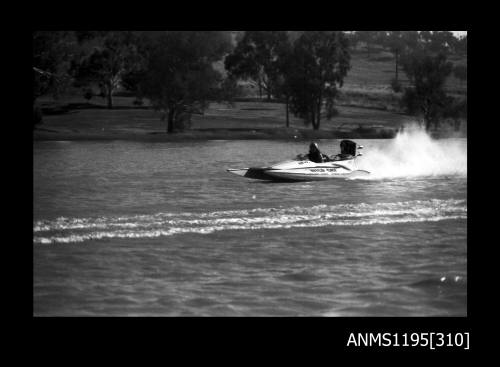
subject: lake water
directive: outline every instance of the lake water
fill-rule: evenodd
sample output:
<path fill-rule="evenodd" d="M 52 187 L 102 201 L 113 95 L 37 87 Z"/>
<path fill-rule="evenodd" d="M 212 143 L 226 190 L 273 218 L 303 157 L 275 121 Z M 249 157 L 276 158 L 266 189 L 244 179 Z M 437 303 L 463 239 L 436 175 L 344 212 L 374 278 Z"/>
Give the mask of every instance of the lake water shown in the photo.
<path fill-rule="evenodd" d="M 261 316 L 467 316 L 467 139 L 430 140 L 422 131 L 404 133 L 392 140 L 357 140 L 364 148 L 359 166 L 372 172 L 370 179 L 288 183 L 270 183 L 231 175 L 224 169 L 266 165 L 288 159 L 307 150 L 308 142 L 262 141 L 220 141 L 160 143 L 118 141 L 104 142 L 34 142 L 33 254 L 34 258 L 34 315 Z M 328 154 L 338 153 L 339 140 L 322 140 L 319 147 Z"/>

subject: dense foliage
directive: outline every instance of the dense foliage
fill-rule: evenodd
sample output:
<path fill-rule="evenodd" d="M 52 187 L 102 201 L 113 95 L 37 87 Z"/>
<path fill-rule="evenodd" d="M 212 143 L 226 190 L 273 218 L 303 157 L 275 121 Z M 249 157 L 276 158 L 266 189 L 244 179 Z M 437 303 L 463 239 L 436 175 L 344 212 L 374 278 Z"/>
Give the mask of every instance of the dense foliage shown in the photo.
<path fill-rule="evenodd" d="M 433 123 L 436 128 L 438 122 L 446 108 L 446 104 L 449 100 L 444 90 L 444 84 L 447 77 L 451 74 L 453 66 L 451 62 L 447 61 L 446 56 L 442 54 L 434 56 L 419 52 L 417 52 L 408 57 L 404 65 L 404 69 L 410 80 L 412 87 L 407 88 L 403 97 L 403 102 L 410 113 L 415 114 L 421 113 L 424 119 L 427 130 Z"/>
<path fill-rule="evenodd" d="M 74 32 L 66 31 L 35 31 L 33 35 L 33 99 L 48 93 L 52 93 L 56 98 L 72 81 L 72 64 L 77 48 L 77 41 Z"/>
<path fill-rule="evenodd" d="M 137 41 L 137 35 L 131 31 L 111 31 L 94 34 L 93 38 L 89 35 L 83 38 L 80 34 L 80 39 L 84 49 L 88 48 L 87 52 L 82 54 L 78 67 L 78 71 L 77 76 L 80 81 L 93 82 L 98 84 L 103 95 L 107 100 L 107 105 L 110 110 L 113 106 L 113 93 L 119 86 L 122 80 L 123 75 L 138 70 L 141 66 L 141 57 L 138 52 Z"/>
<path fill-rule="evenodd" d="M 295 41 L 292 56 L 293 68 L 288 76 L 291 90 L 291 111 L 304 119 L 307 124 L 311 123 L 314 130 L 319 129 L 323 107 L 326 113 L 326 118 L 330 119 L 335 113 L 334 105 L 338 90 L 343 84 L 343 80 L 350 67 L 350 57 L 347 40 L 342 32 L 320 31 L 303 32 L 303 34 Z"/>
<path fill-rule="evenodd" d="M 243 36 L 232 53 L 225 58 L 225 67 L 231 76 L 245 80 L 250 80 L 255 81 L 259 89 L 259 94 L 262 95 L 262 89 L 266 92 L 268 101 L 276 93 L 279 74 L 278 70 L 282 49 L 288 41 L 288 37 L 286 31 L 246 31 Z"/>
<path fill-rule="evenodd" d="M 146 71 L 143 78 L 139 84 L 144 95 L 150 99 L 155 108 L 163 112 L 163 119 L 167 119 L 167 132 L 174 132 L 174 122 L 187 124 L 191 113 L 205 109 L 209 100 L 218 98 L 223 82 L 223 78 L 220 72 L 214 69 L 213 63 L 221 59 L 232 48 L 229 36 L 226 32 L 178 31 L 170 31 L 149 35 L 146 59 Z"/>
<path fill-rule="evenodd" d="M 303 118 L 306 124 L 312 124 L 314 129 L 319 129 L 322 109 L 325 108 L 327 119 L 333 115 L 335 98 L 337 94 L 337 88 L 341 86 L 349 68 L 350 57 L 348 47 L 348 41 L 343 32 L 325 31 L 311 31 L 289 34 L 283 31 L 250 31 L 245 34 L 233 53 L 226 58 L 225 65 L 230 75 L 246 80 L 250 79 L 255 81 L 266 90 L 268 98 L 281 96 L 285 98 L 288 117 L 288 105 L 294 114 Z"/>

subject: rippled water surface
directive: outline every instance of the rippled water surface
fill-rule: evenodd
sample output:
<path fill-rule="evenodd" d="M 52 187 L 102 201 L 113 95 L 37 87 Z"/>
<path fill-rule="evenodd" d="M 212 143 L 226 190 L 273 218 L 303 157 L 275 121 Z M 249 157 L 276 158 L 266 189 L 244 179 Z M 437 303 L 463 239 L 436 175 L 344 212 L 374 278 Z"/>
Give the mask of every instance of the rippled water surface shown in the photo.
<path fill-rule="evenodd" d="M 293 315 L 372 316 L 467 315 L 467 140 L 431 140 L 422 136 L 403 135 L 393 140 L 358 140 L 364 147 L 364 156 L 359 159 L 359 166 L 374 173 L 369 180 L 278 183 L 252 180 L 228 174 L 224 169 L 266 165 L 287 159 L 307 150 L 307 142 L 251 141 L 213 141 L 190 143 L 96 142 L 34 142 L 33 250 L 34 254 L 34 315 L 85 315 L 286 316 Z M 320 141 L 320 147 L 329 154 L 338 152 L 339 140 Z"/>

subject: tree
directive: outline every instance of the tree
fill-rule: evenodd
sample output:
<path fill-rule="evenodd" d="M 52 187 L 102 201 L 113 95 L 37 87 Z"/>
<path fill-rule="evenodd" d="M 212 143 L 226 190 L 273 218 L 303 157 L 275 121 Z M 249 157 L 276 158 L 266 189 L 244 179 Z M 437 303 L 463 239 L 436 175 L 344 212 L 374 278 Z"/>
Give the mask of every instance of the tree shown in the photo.
<path fill-rule="evenodd" d="M 140 86 L 145 96 L 149 98 L 156 109 L 162 112 L 162 120 L 167 120 L 167 133 L 173 133 L 176 124 L 194 111 L 200 111 L 207 107 L 209 99 L 219 97 L 224 81 L 221 74 L 213 68 L 213 63 L 221 59 L 231 48 L 231 38 L 229 32 L 207 31 L 164 31 L 162 32 L 150 32 L 147 36 L 147 50 L 144 54 L 146 61 L 146 72 Z"/>
<path fill-rule="evenodd" d="M 44 122 L 41 108 L 36 103 L 37 98 L 43 95 L 50 93 L 56 98 L 72 83 L 72 61 L 76 48 L 76 40 L 73 32 L 65 31 L 35 31 L 33 34 L 33 56 L 32 63 L 33 91 L 32 104 L 33 102 L 33 127 Z"/>
<path fill-rule="evenodd" d="M 277 56 L 276 65 L 277 77 L 275 81 L 275 92 L 278 97 L 284 97 L 285 101 L 286 121 L 286 127 L 289 127 L 289 108 L 292 91 L 292 83 L 294 70 L 293 53 L 293 44 L 288 36 L 287 39 L 282 41 L 277 49 Z"/>
<path fill-rule="evenodd" d="M 423 48 L 425 48 L 429 52 L 435 54 L 448 54 L 454 50 L 456 46 L 457 40 L 452 32 L 446 31 L 421 31 L 419 34 L 420 42 Z"/>
<path fill-rule="evenodd" d="M 343 32 L 329 31 L 306 31 L 295 41 L 291 58 L 292 64 L 289 69 L 294 71 L 288 75 L 288 81 L 290 88 L 290 104 L 291 110 L 294 114 L 303 118 L 306 124 L 312 123 L 313 129 L 317 130 L 320 126 L 322 108 L 324 104 L 328 120 L 335 114 L 334 102 L 337 92 L 337 87 L 343 86 L 343 80 L 350 67 L 350 58 L 348 41 Z"/>
<path fill-rule="evenodd" d="M 348 37 L 352 39 L 352 46 L 356 46 L 361 43 L 365 45 L 369 57 L 375 44 L 380 44 L 384 35 L 385 37 L 385 32 L 375 31 L 355 31 Z"/>
<path fill-rule="evenodd" d="M 455 43 L 455 50 L 458 54 L 463 55 L 467 55 L 467 35 L 465 35 L 457 40 Z"/>
<path fill-rule="evenodd" d="M 282 44 L 288 40 L 287 32 L 283 31 L 247 31 L 237 45 L 233 52 L 225 58 L 225 67 L 231 76 L 246 80 L 252 80 L 256 82 L 259 88 L 259 94 L 262 95 L 262 88 L 266 92 L 268 101 L 270 100 L 276 86 L 278 75 L 277 66 L 278 50 Z"/>
<path fill-rule="evenodd" d="M 386 32 L 380 31 L 382 32 L 377 32 L 376 39 L 382 46 L 394 55 L 395 65 L 395 76 L 391 83 L 393 90 L 397 92 L 401 89 L 401 85 L 399 81 L 399 69 L 403 59 L 404 59 L 406 53 L 413 51 L 419 47 L 419 33 L 416 31 L 392 31 Z"/>
<path fill-rule="evenodd" d="M 409 113 L 414 114 L 422 113 L 424 119 L 426 129 L 429 130 L 432 124 L 437 127 L 439 119 L 443 112 L 447 101 L 447 96 L 444 90 L 444 85 L 446 78 L 450 75 L 453 66 L 451 62 L 448 62 L 445 55 L 441 54 L 434 56 L 417 51 L 408 56 L 403 67 L 410 81 L 412 87 L 406 89 L 402 101 Z"/>
<path fill-rule="evenodd" d="M 467 66 L 465 65 L 456 65 L 453 70 L 453 72 L 454 76 L 462 82 L 466 81 L 467 79 Z"/>
<path fill-rule="evenodd" d="M 435 31 L 432 33 L 433 37 L 431 47 L 432 51 L 439 53 L 443 53 L 448 55 L 455 50 L 456 46 L 457 39 L 451 31 Z"/>
<path fill-rule="evenodd" d="M 83 95 L 86 100 L 87 100 L 87 104 L 88 104 L 90 100 L 91 100 L 93 96 L 93 92 L 91 88 L 87 88 L 82 92 L 84 92 Z"/>
<path fill-rule="evenodd" d="M 453 122 L 454 130 L 459 132 L 460 128 L 461 120 L 467 120 L 467 98 L 454 98 L 450 96 L 446 98 L 445 107 L 442 113 L 442 117 L 446 119 L 451 119 Z"/>
<path fill-rule="evenodd" d="M 146 77 L 146 72 L 145 65 L 137 65 L 137 68 L 135 70 L 131 70 L 122 74 L 121 79 L 121 86 L 127 90 L 134 93 L 138 99 L 142 99 L 143 95 L 141 88 L 141 81 Z"/>
<path fill-rule="evenodd" d="M 419 37 L 417 31 L 391 31 L 387 33 L 383 39 L 384 45 L 390 52 L 394 54 L 395 62 L 395 81 L 398 82 L 399 66 L 401 64 L 401 60 L 406 52 L 411 52 L 409 51 L 414 50 L 418 47 Z"/>
<path fill-rule="evenodd" d="M 83 42 L 92 42 L 93 47 L 84 57 L 79 67 L 78 78 L 90 82 L 97 82 L 101 86 L 107 100 L 107 107 L 111 109 L 113 106 L 113 93 L 120 84 L 122 76 L 126 73 L 133 71 L 139 67 L 141 61 L 137 49 L 136 36 L 134 32 L 128 31 L 111 31 L 107 32 L 100 32 L 89 34 L 79 34 L 80 38 L 84 40 Z"/>
<path fill-rule="evenodd" d="M 69 31 L 35 31 L 33 34 L 33 85 L 34 89 L 33 96 L 33 102 L 37 97 L 51 92 L 56 98 L 63 90 L 69 86 L 72 80 L 72 66 L 71 62 L 76 51 L 76 41 L 74 33 Z"/>
<path fill-rule="evenodd" d="M 404 51 L 405 45 L 405 41 L 403 32 L 399 31 L 392 31 L 388 32 L 386 44 L 390 51 L 394 54 L 395 62 L 395 83 L 398 83 L 398 69 L 400 57 L 401 53 Z"/>

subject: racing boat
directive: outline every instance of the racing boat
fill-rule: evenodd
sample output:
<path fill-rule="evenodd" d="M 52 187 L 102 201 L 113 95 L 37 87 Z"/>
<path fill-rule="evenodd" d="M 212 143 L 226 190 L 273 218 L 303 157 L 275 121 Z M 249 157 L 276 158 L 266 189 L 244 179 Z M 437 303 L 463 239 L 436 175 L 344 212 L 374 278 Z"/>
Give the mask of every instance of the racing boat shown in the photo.
<path fill-rule="evenodd" d="M 295 159 L 282 162 L 276 164 L 268 167 L 255 167 L 236 169 L 226 169 L 230 173 L 249 178 L 255 179 L 275 181 L 303 181 L 326 180 L 338 178 L 355 178 L 368 175 L 371 172 L 357 169 L 355 159 L 363 154 L 356 151 L 364 148 L 349 140 L 342 140 L 340 144 L 341 153 L 330 157 L 325 156 L 324 162 L 319 163 L 309 160 L 308 155 L 298 155 Z"/>

